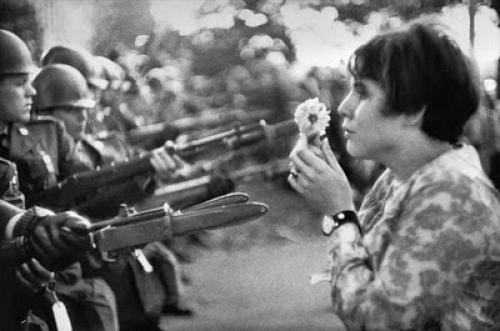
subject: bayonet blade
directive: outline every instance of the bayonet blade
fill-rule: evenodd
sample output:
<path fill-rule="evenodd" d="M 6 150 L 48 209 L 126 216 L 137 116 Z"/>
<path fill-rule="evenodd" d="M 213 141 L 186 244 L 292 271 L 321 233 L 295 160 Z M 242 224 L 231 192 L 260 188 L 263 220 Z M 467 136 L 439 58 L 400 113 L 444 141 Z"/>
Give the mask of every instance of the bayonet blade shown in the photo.
<path fill-rule="evenodd" d="M 231 193 L 216 197 L 207 201 L 202 202 L 195 205 L 182 210 L 183 213 L 196 211 L 227 205 L 231 205 L 248 202 L 249 198 L 248 194 L 241 192 L 235 192 Z"/>
<path fill-rule="evenodd" d="M 171 230 L 173 235 L 177 236 L 204 230 L 209 230 L 238 225 L 244 223 L 254 220 L 264 215 L 268 210 L 268 206 L 262 203 L 256 202 L 248 202 L 239 204 L 227 205 L 196 211 L 189 211 L 185 213 L 175 214 L 171 218 Z"/>
<path fill-rule="evenodd" d="M 101 252 L 117 251 L 126 248 L 132 248 L 141 246 L 151 242 L 165 240 L 173 236 L 179 236 L 204 230 L 210 230 L 237 225 L 258 219 L 268 211 L 268 206 L 258 202 L 240 202 L 229 205 L 218 205 L 194 211 L 172 213 L 166 208 L 161 208 L 131 215 L 130 220 L 126 218 L 106 221 L 94 225 L 91 237 L 93 245 Z M 228 197 L 240 199 L 246 195 Z"/>

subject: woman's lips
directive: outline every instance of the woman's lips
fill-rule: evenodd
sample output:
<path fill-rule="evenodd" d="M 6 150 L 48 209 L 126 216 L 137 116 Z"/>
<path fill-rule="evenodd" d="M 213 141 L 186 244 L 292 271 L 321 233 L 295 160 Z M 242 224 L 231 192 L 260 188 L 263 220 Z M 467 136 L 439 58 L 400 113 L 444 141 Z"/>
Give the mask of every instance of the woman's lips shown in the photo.
<path fill-rule="evenodd" d="M 350 128 L 344 127 L 343 126 L 344 134 L 345 138 L 348 139 L 355 133 L 354 131 L 349 129 Z"/>

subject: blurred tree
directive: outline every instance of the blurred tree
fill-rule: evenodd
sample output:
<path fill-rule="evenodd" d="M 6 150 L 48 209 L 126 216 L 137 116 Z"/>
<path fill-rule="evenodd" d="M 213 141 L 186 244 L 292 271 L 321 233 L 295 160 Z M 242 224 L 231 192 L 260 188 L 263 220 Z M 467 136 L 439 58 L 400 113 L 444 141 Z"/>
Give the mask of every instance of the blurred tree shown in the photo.
<path fill-rule="evenodd" d="M 234 25 L 228 29 L 219 28 L 203 29 L 190 36 L 190 47 L 193 54 L 192 70 L 194 74 L 207 75 L 214 75 L 230 67 L 241 64 L 245 61 L 240 55 L 242 49 L 254 35 L 266 35 L 282 44 L 281 50 L 288 61 L 292 62 L 295 58 L 295 49 L 286 31 L 286 27 L 282 25 L 277 14 L 280 7 L 286 1 L 252 0 L 239 0 L 217 1 L 205 0 L 199 11 L 199 17 L 220 13 L 230 4 L 236 8 L 240 14 L 246 10 L 252 15 L 262 17 L 263 23 L 257 25 L 248 23 L 241 15 L 234 15 Z"/>
<path fill-rule="evenodd" d="M 491 6 L 497 13 L 500 18 L 500 0 L 491 0 Z M 498 25 L 500 28 L 500 19 Z"/>
<path fill-rule="evenodd" d="M 112 51 L 115 46 L 122 44 L 129 48 L 135 48 L 136 39 L 138 35 L 145 35 L 152 36 L 154 29 L 154 22 L 150 12 L 150 7 L 149 0 L 108 0 L 106 1 L 94 1 L 95 5 L 94 24 L 97 28 L 92 42 L 93 50 L 96 54 L 107 54 Z M 152 40 L 141 46 L 146 47 L 151 44 Z"/>
<path fill-rule="evenodd" d="M 41 53 L 40 46 L 40 42 L 42 31 L 36 16 L 36 12 L 32 3 L 28 0 L 2 0 L 0 3 L 0 28 L 11 31 L 17 35 L 27 43 L 32 53 L 36 57 Z"/>
<path fill-rule="evenodd" d="M 226 68 L 240 64 L 241 60 L 238 49 L 240 42 L 244 37 L 242 31 L 237 28 L 233 28 L 228 30 L 224 29 L 205 29 L 198 32 L 190 38 L 190 47 L 192 51 L 192 65 L 191 70 L 193 74 L 213 76 Z"/>
<path fill-rule="evenodd" d="M 352 20 L 363 23 L 370 13 L 376 11 L 385 10 L 391 12 L 392 14 L 400 16 L 405 20 L 411 19 L 427 13 L 432 13 L 438 11 L 445 6 L 467 2 L 463 0 L 407 0 L 403 1 L 397 0 L 305 0 L 301 1 L 301 6 L 308 6 L 312 8 L 319 9 L 325 6 L 334 6 L 339 11 L 339 20 Z M 476 3 L 490 5 L 495 9 L 495 3 L 498 8 L 498 0 L 480 0 Z"/>
<path fill-rule="evenodd" d="M 280 8 L 291 1 L 282 0 L 205 0 L 200 8 L 199 17 L 222 12 L 230 5 L 238 9 L 240 14 L 234 16 L 234 25 L 229 29 L 205 29 L 198 32 L 191 38 L 191 47 L 194 57 L 193 69 L 195 73 L 211 75 L 221 71 L 230 66 L 241 64 L 242 60 L 237 51 L 253 36 L 260 34 L 268 35 L 272 38 L 282 40 L 285 46 L 284 56 L 291 63 L 295 58 L 295 49 L 280 19 Z M 338 20 L 365 23 L 370 13 L 383 10 L 407 20 L 417 17 L 423 14 L 436 12 L 445 6 L 464 2 L 460 0 L 409 0 L 405 1 L 395 0 L 304 0 L 297 3 L 303 8 L 309 7 L 313 9 L 320 10 L 326 6 L 334 6 L 339 13 Z M 265 23 L 253 26 L 242 17 L 245 11 L 252 13 L 247 15 L 265 15 Z M 490 4 L 494 6 L 499 0 L 479 0 L 478 4 Z"/>

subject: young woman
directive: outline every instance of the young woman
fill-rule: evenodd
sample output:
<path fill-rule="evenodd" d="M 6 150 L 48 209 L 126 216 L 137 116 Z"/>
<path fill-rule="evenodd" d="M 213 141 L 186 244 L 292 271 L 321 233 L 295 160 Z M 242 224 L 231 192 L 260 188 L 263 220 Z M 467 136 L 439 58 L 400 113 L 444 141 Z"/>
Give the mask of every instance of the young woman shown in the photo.
<path fill-rule="evenodd" d="M 365 197 L 359 211 L 355 212 L 348 181 L 325 139 L 320 148 L 309 146 L 291 155 L 295 173 L 289 177 L 289 182 L 311 205 L 324 214 L 323 231 L 329 238 L 331 295 L 334 309 L 349 330 L 489 330 L 500 327 L 500 207 L 498 193 L 482 170 L 476 151 L 470 146 L 458 142 L 463 126 L 478 106 L 479 98 L 477 80 L 469 61 L 454 42 L 436 25 L 425 22 L 413 22 L 404 28 L 377 36 L 357 49 L 351 57 L 348 67 L 351 77 L 351 91 L 338 109 L 343 119 L 347 151 L 354 157 L 378 161 L 388 167 Z"/>

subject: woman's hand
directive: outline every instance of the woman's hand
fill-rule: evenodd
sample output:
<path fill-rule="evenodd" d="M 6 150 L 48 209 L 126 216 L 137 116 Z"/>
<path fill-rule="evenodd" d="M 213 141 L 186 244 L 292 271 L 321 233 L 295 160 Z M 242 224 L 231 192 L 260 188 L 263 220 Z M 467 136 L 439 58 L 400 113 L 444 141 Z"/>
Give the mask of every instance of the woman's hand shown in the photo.
<path fill-rule="evenodd" d="M 288 180 L 291 186 L 305 198 L 310 204 L 312 208 L 323 214 L 335 214 L 343 210 L 354 210 L 354 205 L 352 199 L 352 194 L 350 186 L 346 176 L 329 145 L 328 140 L 324 139 L 321 143 L 319 149 L 315 148 L 303 148 L 295 151 L 290 157 L 293 164 L 294 172 L 289 176 Z M 322 155 L 319 155 L 320 150 Z"/>

